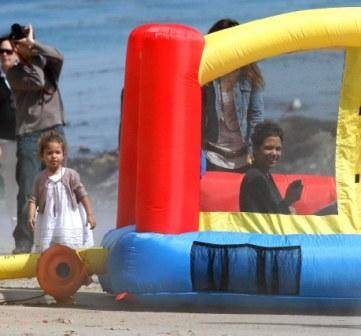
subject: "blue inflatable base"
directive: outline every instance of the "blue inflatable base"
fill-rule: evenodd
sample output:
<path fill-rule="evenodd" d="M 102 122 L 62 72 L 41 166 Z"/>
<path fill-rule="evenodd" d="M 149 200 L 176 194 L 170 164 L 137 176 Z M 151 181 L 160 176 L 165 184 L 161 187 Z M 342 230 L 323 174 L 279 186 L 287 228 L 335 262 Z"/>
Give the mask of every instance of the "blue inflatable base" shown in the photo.
<path fill-rule="evenodd" d="M 236 311 L 259 312 L 272 312 L 314 314 L 316 313 L 329 314 L 361 314 L 361 299 L 345 298 L 333 298 L 315 297 L 303 298 L 299 297 L 279 296 L 247 295 L 243 294 L 223 293 L 158 293 L 156 294 L 138 294 L 133 296 L 128 300 L 123 301 L 126 304 L 133 304 L 150 307 L 186 309 L 194 308 L 195 309 L 208 309 Z"/>
<path fill-rule="evenodd" d="M 339 310 L 352 312 L 361 310 L 361 235 L 282 235 L 248 234 L 229 232 L 194 232 L 176 235 L 134 232 L 134 225 L 124 228 L 110 231 L 105 236 L 101 244 L 109 250 L 107 262 L 107 273 L 99 278 L 104 290 L 116 295 L 128 292 L 130 300 L 124 300 L 155 306 L 202 306 L 234 309 L 277 310 L 285 311 L 294 309 L 328 311 Z"/>

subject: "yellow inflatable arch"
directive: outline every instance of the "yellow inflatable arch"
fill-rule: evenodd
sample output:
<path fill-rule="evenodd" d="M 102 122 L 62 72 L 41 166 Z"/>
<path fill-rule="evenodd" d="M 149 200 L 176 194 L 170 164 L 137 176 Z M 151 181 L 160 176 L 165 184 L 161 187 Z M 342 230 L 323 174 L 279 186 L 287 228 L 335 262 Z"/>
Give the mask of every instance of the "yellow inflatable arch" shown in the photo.
<path fill-rule="evenodd" d="M 205 36 L 205 46 L 201 61 L 199 73 L 199 81 L 202 86 L 212 80 L 247 64 L 267 58 L 291 52 L 325 48 L 361 47 L 361 7 L 336 8 L 308 10 L 289 13 L 258 20 L 216 32 Z"/>
<path fill-rule="evenodd" d="M 361 185 L 360 181 L 361 167 L 361 33 L 361 7 L 310 10 L 295 12 L 276 16 L 247 23 L 211 34 L 205 36 L 205 46 L 201 61 L 199 73 L 199 81 L 202 85 L 247 64 L 270 57 L 292 52 L 324 48 L 345 48 L 345 62 L 342 87 L 340 95 L 336 144 L 336 185 L 338 205 L 338 215 L 322 216 L 314 216 L 238 213 L 228 213 L 210 212 L 201 214 L 200 230 L 211 230 L 253 232 L 281 234 L 300 233 L 315 233 L 320 234 L 343 233 L 361 233 Z"/>

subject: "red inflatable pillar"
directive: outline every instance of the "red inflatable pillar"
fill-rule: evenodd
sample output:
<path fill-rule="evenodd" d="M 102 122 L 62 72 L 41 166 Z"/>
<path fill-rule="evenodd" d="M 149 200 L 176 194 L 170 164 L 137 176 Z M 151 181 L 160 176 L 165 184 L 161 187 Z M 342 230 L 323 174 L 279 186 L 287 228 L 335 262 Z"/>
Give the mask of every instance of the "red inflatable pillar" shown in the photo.
<path fill-rule="evenodd" d="M 117 221 L 117 227 L 120 227 L 135 223 L 135 204 L 136 182 L 137 154 L 137 140 L 139 105 L 140 56 L 141 47 L 143 32 L 151 25 L 147 24 L 134 29 L 131 33 L 128 40 L 124 81 L 124 85 L 123 98 L 121 110 L 121 124 L 119 144 L 119 171 Z"/>
<path fill-rule="evenodd" d="M 182 233 L 181 232 L 198 230 L 199 212 L 201 122 L 201 91 L 198 81 L 198 70 L 204 43 L 202 35 L 197 31 L 189 27 L 178 25 L 155 25 L 146 29 L 143 34 L 141 56 L 140 99 L 138 133 L 138 151 L 136 213 L 136 227 L 138 232 Z"/>

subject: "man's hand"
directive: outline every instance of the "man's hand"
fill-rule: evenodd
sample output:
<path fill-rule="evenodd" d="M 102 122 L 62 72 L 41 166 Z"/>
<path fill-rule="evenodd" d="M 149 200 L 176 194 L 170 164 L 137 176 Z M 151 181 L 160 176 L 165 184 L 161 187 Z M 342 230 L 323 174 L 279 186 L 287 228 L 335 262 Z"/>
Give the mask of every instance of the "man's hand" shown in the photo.
<path fill-rule="evenodd" d="M 24 59 L 27 60 L 31 55 L 31 51 L 35 43 L 33 31 L 31 24 L 29 24 L 29 32 L 27 36 L 21 39 L 13 41 L 14 49 L 16 53 L 20 56 L 20 60 Z"/>

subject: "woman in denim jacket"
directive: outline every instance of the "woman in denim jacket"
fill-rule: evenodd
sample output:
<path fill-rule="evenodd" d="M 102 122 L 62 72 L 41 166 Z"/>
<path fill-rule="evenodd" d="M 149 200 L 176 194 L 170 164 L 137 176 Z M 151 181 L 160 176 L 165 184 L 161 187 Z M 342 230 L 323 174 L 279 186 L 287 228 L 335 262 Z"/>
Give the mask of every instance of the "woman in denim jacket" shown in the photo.
<path fill-rule="evenodd" d="M 205 153 L 207 161 L 207 170 L 220 171 L 234 171 L 238 172 L 244 166 L 251 163 L 252 159 L 252 151 L 251 136 L 256 125 L 263 121 L 264 106 L 263 99 L 263 88 L 264 84 L 262 76 L 257 64 L 254 63 L 236 70 L 204 86 L 202 92 L 202 105 L 203 113 L 202 117 L 203 139 L 203 149 Z M 230 19 L 222 19 L 214 24 L 210 29 L 208 33 L 212 33 L 224 29 L 238 25 L 238 22 Z"/>

